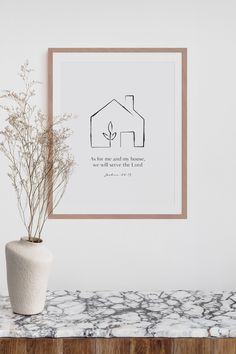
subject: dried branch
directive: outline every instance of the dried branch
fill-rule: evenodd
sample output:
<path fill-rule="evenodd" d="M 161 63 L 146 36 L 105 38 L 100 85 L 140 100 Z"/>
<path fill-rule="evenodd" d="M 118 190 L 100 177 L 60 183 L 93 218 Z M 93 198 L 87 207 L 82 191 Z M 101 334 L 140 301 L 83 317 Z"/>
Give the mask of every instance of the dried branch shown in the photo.
<path fill-rule="evenodd" d="M 7 126 L 0 133 L 0 151 L 5 155 L 9 162 L 10 171 L 8 174 L 16 193 L 18 209 L 23 223 L 26 229 L 29 240 L 40 239 L 46 221 L 48 217 L 48 211 L 51 213 L 57 206 L 63 196 L 75 163 L 73 158 L 70 153 L 70 148 L 66 143 L 71 133 L 70 129 L 64 127 L 63 124 L 67 122 L 71 115 L 65 115 L 54 117 L 53 123 L 49 124 L 47 116 L 40 111 L 31 101 L 35 94 L 35 87 L 39 82 L 32 80 L 31 77 L 32 70 L 27 62 L 20 67 L 19 75 L 23 81 L 24 85 L 24 90 L 20 92 L 5 90 L 0 97 L 0 100 L 9 102 L 0 105 L 0 108 L 7 114 Z M 49 211 L 49 196 L 53 194 L 53 209 Z"/>

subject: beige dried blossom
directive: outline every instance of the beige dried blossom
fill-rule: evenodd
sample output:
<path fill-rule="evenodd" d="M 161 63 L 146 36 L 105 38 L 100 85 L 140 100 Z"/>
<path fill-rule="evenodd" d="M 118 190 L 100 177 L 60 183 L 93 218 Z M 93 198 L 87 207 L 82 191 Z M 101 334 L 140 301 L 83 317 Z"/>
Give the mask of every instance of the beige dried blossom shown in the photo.
<path fill-rule="evenodd" d="M 6 112 L 7 116 L 7 126 L 0 133 L 0 149 L 9 161 L 10 172 L 8 174 L 16 193 L 17 199 L 17 203 L 21 218 L 27 231 L 29 241 L 35 240 L 40 241 L 42 235 L 42 231 L 49 214 L 56 208 L 64 193 L 75 163 L 70 151 L 67 140 L 71 134 L 71 130 L 63 126 L 71 116 L 67 114 L 53 118 L 53 122 L 49 124 L 48 117 L 43 113 L 36 106 L 31 103 L 33 96 L 35 96 L 35 86 L 39 83 L 31 79 L 31 71 L 28 61 L 20 67 L 19 75 L 23 81 L 24 85 L 24 91 L 18 92 L 7 90 L 0 97 L 0 101 L 9 102 L 9 104 L 1 104 L 0 108 Z M 53 207 L 50 201 L 50 196 L 53 196 Z"/>

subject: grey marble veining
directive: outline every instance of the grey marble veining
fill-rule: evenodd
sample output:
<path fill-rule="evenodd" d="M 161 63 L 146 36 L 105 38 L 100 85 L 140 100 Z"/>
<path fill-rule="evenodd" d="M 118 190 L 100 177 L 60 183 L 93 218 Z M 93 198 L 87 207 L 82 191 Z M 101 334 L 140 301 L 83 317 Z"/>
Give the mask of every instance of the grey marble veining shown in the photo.
<path fill-rule="evenodd" d="M 64 291 L 48 292 L 46 305 L 43 314 L 28 316 L 17 315 L 12 313 L 8 297 L 0 296 L 0 337 L 236 337 L 236 292 L 210 292 L 177 290 L 177 291 L 140 292 L 136 291 L 113 292 L 109 291 L 105 292 Z"/>

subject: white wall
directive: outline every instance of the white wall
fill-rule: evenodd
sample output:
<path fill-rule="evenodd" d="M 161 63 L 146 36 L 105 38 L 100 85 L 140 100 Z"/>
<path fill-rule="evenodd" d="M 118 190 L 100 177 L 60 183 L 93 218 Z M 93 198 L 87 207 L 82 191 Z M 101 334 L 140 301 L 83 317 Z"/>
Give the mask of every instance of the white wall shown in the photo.
<path fill-rule="evenodd" d="M 235 10 L 236 4 L 233 0 L 46 0 L 0 0 L 0 32 L 1 36 L 0 53 L 0 89 L 17 87 L 16 74 L 19 66 L 27 57 L 36 71 L 35 76 L 46 83 L 38 101 L 46 109 L 47 47 L 187 47 L 189 52 L 188 73 L 188 112 L 189 136 L 188 177 L 189 195 L 188 220 L 49 220 L 45 232 L 45 241 L 56 257 L 49 285 L 51 289 L 137 289 L 146 290 L 184 288 L 193 289 L 236 289 L 236 233 L 235 229 L 236 203 L 236 34 Z M 0 213 L 1 217 L 0 240 L 0 292 L 6 292 L 6 278 L 4 254 L 4 246 L 7 241 L 20 238 L 24 232 L 19 220 L 13 192 L 6 176 L 6 163 L 1 156 L 0 183 Z"/>

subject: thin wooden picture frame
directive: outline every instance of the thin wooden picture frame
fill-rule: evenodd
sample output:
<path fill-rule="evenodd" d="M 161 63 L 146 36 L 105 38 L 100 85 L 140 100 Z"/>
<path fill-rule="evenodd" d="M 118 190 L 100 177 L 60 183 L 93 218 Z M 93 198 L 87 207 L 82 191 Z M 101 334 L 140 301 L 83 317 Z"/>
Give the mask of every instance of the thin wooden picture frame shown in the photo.
<path fill-rule="evenodd" d="M 181 111 L 182 118 L 181 135 L 181 210 L 177 213 L 155 213 L 151 212 L 143 213 L 96 213 L 72 213 L 58 212 L 55 210 L 49 214 L 49 219 L 186 219 L 187 217 L 187 49 L 185 48 L 48 48 L 48 117 L 49 123 L 52 123 L 54 114 L 54 59 L 57 54 L 70 53 L 140 53 L 176 53 L 181 55 L 181 106 L 182 104 Z M 49 210 L 53 210 L 53 195 L 49 193 Z M 52 178 L 49 177 L 49 183 L 52 183 Z"/>

